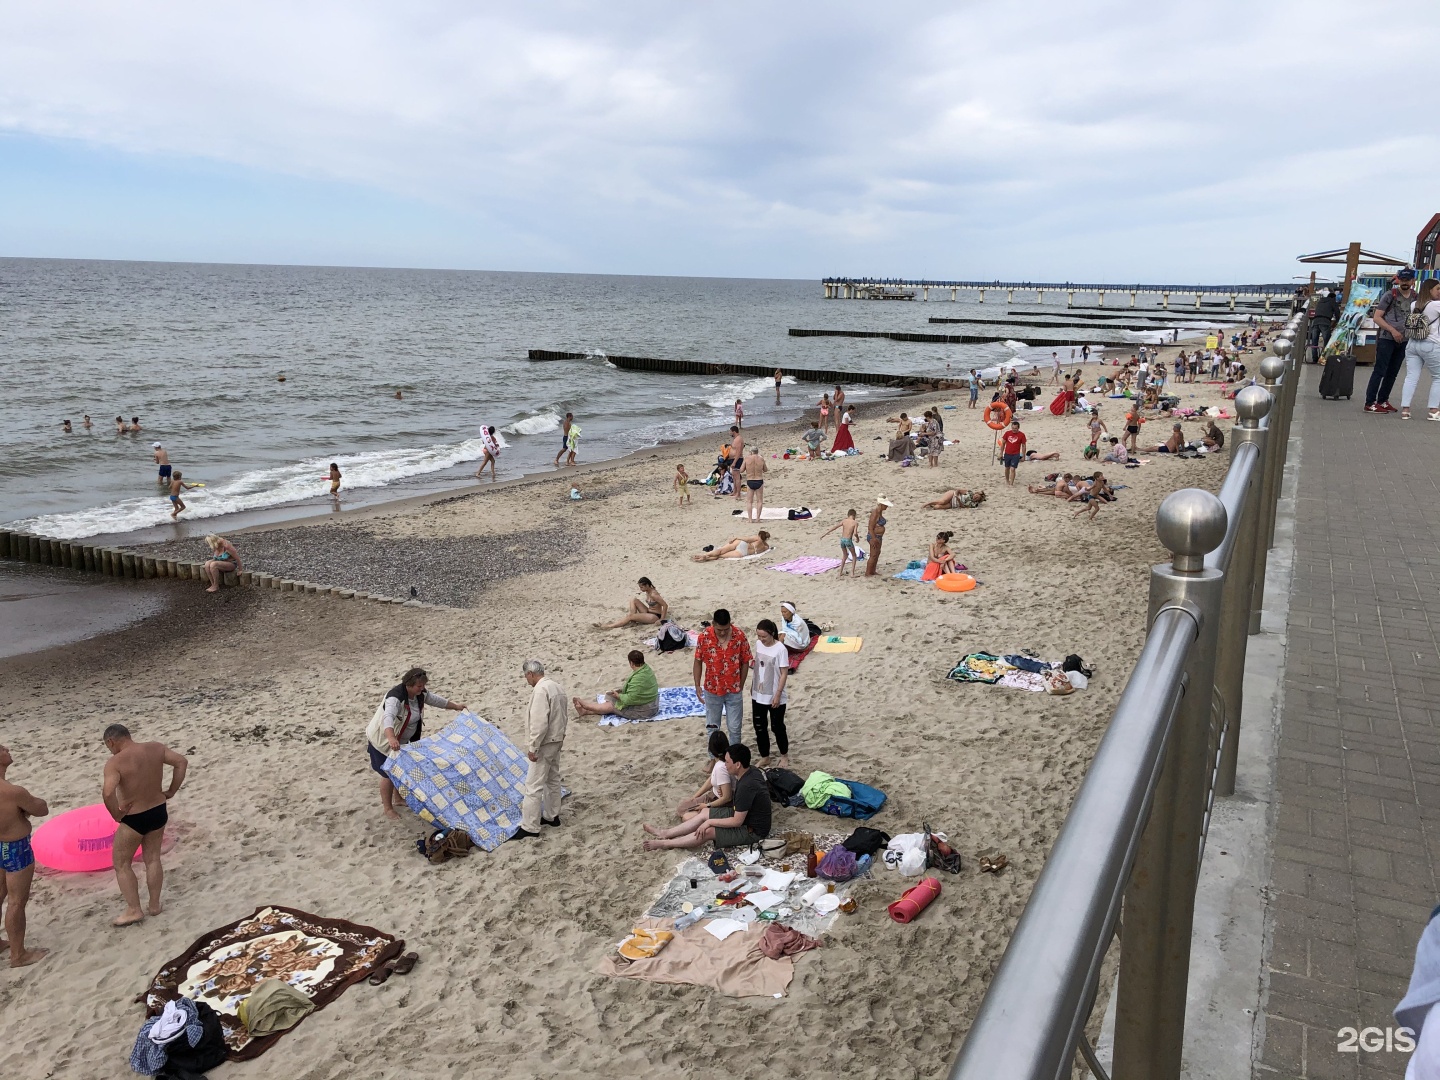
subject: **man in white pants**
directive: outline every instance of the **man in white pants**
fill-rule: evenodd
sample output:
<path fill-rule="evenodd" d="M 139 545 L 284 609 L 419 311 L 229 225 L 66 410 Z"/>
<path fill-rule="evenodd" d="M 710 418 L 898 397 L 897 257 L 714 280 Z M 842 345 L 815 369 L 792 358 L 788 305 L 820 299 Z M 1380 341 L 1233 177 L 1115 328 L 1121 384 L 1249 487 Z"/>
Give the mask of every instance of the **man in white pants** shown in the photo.
<path fill-rule="evenodd" d="M 543 665 L 538 660 L 527 660 L 522 666 L 523 677 L 533 689 L 527 717 L 526 750 L 530 765 L 523 791 L 521 827 L 508 839 L 515 840 L 539 836 L 542 825 L 558 826 L 562 790 L 559 763 L 568 722 L 569 704 L 565 689 L 556 681 L 546 675 Z"/>

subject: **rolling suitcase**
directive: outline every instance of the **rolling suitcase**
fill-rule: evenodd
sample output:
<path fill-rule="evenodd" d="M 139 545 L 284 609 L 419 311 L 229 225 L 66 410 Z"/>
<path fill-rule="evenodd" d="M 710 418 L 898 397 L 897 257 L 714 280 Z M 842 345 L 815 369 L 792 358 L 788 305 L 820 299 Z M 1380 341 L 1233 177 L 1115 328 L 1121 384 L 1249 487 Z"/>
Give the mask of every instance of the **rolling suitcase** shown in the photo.
<path fill-rule="evenodd" d="M 1353 355 L 1347 354 L 1340 357 L 1332 357 L 1325 362 L 1319 385 L 1319 392 L 1323 399 L 1338 399 L 1342 396 L 1348 400 L 1352 397 L 1356 362 Z"/>

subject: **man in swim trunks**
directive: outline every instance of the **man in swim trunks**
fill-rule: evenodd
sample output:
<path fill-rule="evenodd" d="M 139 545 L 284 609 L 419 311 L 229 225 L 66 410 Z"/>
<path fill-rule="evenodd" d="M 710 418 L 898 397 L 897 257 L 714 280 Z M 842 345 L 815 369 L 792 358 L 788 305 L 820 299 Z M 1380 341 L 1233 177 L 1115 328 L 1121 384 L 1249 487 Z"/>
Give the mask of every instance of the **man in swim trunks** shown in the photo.
<path fill-rule="evenodd" d="M 764 474 L 767 470 L 767 466 L 758 449 L 752 445 L 743 461 L 741 470 L 745 480 L 746 497 L 747 501 L 745 518 L 749 520 L 759 522 L 764 500 L 763 492 Z"/>
<path fill-rule="evenodd" d="M 47 803 L 7 780 L 5 774 L 13 760 L 7 748 L 0 744 L 0 907 L 3 911 L 3 925 L 7 940 L 0 939 L 0 948 L 9 948 L 9 966 L 17 968 L 34 964 L 45 956 L 48 949 L 25 949 L 26 917 L 25 911 L 34 874 L 34 859 L 30 840 L 32 816 L 46 816 L 49 812 Z"/>
<path fill-rule="evenodd" d="M 730 429 L 730 469 L 734 491 L 734 498 L 739 501 L 745 488 L 742 482 L 742 468 L 745 451 L 745 440 L 738 426 L 732 425 Z"/>
<path fill-rule="evenodd" d="M 556 466 L 560 466 L 561 460 L 569 449 L 569 434 L 573 421 L 573 413 L 567 412 L 561 425 L 562 439 L 561 447 L 555 458 L 554 463 Z"/>
<path fill-rule="evenodd" d="M 183 782 L 187 767 L 186 758 L 158 742 L 136 743 L 125 725 L 113 724 L 105 729 L 102 738 L 111 755 L 103 771 L 103 802 L 119 825 L 112 848 L 114 870 L 126 909 L 112 924 L 119 927 L 141 922 L 145 914 L 158 915 L 162 912 L 161 895 L 163 876 L 160 847 L 168 817 L 167 801 L 175 796 Z M 143 913 L 140 905 L 139 885 L 131 862 L 138 847 L 143 849 L 149 904 Z M 169 787 L 163 786 L 163 767 L 167 765 L 172 769 Z"/>
<path fill-rule="evenodd" d="M 153 458 L 158 467 L 158 484 L 162 486 L 169 484 L 172 471 L 172 466 L 169 460 L 167 452 L 159 441 L 153 443 Z"/>

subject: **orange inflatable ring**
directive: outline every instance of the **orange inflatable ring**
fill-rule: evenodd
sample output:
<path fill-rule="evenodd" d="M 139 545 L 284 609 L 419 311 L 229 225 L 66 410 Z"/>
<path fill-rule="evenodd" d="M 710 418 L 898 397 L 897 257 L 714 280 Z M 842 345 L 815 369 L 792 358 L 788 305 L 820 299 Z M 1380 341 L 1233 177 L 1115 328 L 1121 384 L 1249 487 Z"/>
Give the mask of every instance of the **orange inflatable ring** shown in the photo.
<path fill-rule="evenodd" d="M 936 581 L 936 586 L 943 591 L 952 592 L 967 592 L 975 589 L 976 581 L 971 575 L 959 573 L 948 573 L 940 576 Z"/>
<path fill-rule="evenodd" d="M 983 419 L 991 429 L 999 431 L 1007 427 L 1012 418 L 1012 410 L 1003 402 L 993 402 L 984 409 Z M 1001 418 L 993 419 L 998 414 Z"/>

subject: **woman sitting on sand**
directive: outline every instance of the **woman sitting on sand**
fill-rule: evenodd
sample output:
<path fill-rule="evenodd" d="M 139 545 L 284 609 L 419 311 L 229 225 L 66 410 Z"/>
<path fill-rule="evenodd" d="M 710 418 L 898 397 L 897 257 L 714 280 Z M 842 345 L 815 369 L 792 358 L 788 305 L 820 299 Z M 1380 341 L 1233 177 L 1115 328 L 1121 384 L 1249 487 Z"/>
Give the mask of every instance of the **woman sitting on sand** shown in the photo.
<path fill-rule="evenodd" d="M 983 490 L 950 489 L 934 500 L 920 504 L 922 509 L 932 509 L 939 510 L 961 508 L 978 508 L 985 500 L 986 496 Z"/>
<path fill-rule="evenodd" d="M 229 573 L 239 574 L 242 568 L 239 552 L 230 541 L 216 534 L 208 534 L 205 539 L 212 553 L 212 558 L 203 564 L 203 570 L 211 585 L 205 591 L 213 593 L 218 591 L 224 574 Z"/>
<path fill-rule="evenodd" d="M 804 618 L 799 615 L 796 604 L 792 601 L 783 601 L 780 606 L 781 615 L 779 635 L 787 649 L 802 651 L 808 647 L 812 636 L 809 626 Z"/>
<path fill-rule="evenodd" d="M 1210 419 L 1204 432 L 1202 440 L 1203 445 L 1211 451 L 1215 451 L 1223 448 L 1225 435 L 1222 430 L 1218 428 L 1214 421 Z"/>
<path fill-rule="evenodd" d="M 947 531 L 941 531 L 929 545 L 929 564 L 926 569 L 927 580 L 940 575 L 956 572 L 955 559 L 948 546 L 948 542 L 954 533 Z M 934 571 L 938 566 L 938 572 Z"/>
<path fill-rule="evenodd" d="M 691 556 L 692 561 L 703 562 L 721 559 L 740 559 L 770 550 L 770 534 L 764 530 L 760 530 L 757 535 L 750 537 L 734 537 L 724 544 L 709 551 Z"/>
<path fill-rule="evenodd" d="M 641 577 L 637 583 L 643 595 L 630 599 L 626 615 L 612 622 L 606 623 L 596 623 L 595 627 L 601 629 L 613 629 L 632 624 L 656 624 L 662 622 L 668 615 L 668 604 L 658 592 L 648 577 Z"/>
<path fill-rule="evenodd" d="M 651 719 L 658 715 L 659 686 L 655 674 L 645 661 L 644 654 L 638 650 L 632 650 L 626 655 L 632 671 L 620 689 L 606 692 L 604 701 L 596 703 L 588 702 L 576 697 L 571 700 L 578 715 L 618 715 L 630 720 Z"/>
<path fill-rule="evenodd" d="M 682 801 L 677 807 L 676 814 L 683 820 L 698 812 L 707 814 L 710 808 L 729 806 L 733 795 L 733 780 L 724 762 L 725 755 L 729 748 L 729 737 L 723 730 L 711 731 L 707 746 L 711 759 L 710 771 L 704 784 L 690 797 Z"/>

